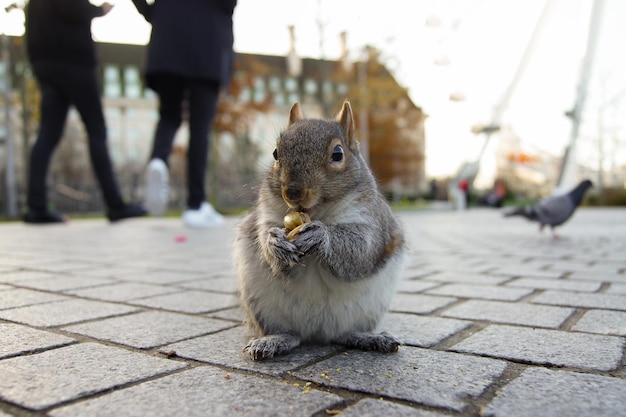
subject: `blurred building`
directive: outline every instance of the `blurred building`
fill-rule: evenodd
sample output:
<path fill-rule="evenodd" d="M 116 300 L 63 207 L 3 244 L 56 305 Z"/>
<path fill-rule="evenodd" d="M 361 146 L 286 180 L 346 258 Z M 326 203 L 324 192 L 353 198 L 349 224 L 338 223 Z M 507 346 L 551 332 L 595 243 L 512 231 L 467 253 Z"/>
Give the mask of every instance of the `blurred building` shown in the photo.
<path fill-rule="evenodd" d="M 251 186 L 270 163 L 276 137 L 286 126 L 290 107 L 296 100 L 301 103 L 305 117 L 331 117 L 339 111 L 343 99 L 351 100 L 357 123 L 357 132 L 381 187 L 391 195 L 414 196 L 426 189 L 424 166 L 425 135 L 423 111 L 411 101 L 407 93 L 372 52 L 361 62 L 349 62 L 346 54 L 337 60 L 323 60 L 298 57 L 293 47 L 286 56 L 236 54 L 235 73 L 228 93 L 221 98 L 216 123 L 209 185 L 218 205 L 241 206 L 249 204 L 255 192 Z M 144 85 L 142 74 L 145 56 L 145 45 L 99 43 L 103 100 L 109 136 L 109 146 L 125 196 L 141 198 L 142 174 L 151 149 L 153 133 L 158 119 L 158 100 L 155 94 Z M 54 158 L 49 179 L 52 201 L 65 211 L 94 210 L 101 204 L 90 168 L 83 128 L 77 113 L 73 110 L 66 126 L 65 137 Z M 21 38 L 11 38 L 11 54 L 13 87 L 11 108 L 17 178 L 21 207 L 25 186 L 26 148 L 30 147 L 36 135 L 38 115 L 38 93 L 26 62 Z M 185 125 L 178 132 L 171 160 L 173 189 L 172 204 L 176 208 L 182 205 L 184 182 L 187 129 Z M 0 176 L 4 179 L 5 169 L 4 147 L 0 145 Z M 0 202 L 5 200 L 5 182 L 0 182 Z"/>

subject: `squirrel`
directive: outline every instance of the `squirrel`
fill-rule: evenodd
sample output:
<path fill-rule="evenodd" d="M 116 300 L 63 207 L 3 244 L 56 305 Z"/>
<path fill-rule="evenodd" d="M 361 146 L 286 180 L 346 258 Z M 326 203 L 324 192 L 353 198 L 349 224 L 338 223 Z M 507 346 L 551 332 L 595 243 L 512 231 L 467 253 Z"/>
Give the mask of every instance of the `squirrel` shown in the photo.
<path fill-rule="evenodd" d="M 239 224 L 233 248 L 240 297 L 246 325 L 254 336 L 242 351 L 254 360 L 262 360 L 286 353 L 303 343 L 335 343 L 351 348 L 384 352 L 396 352 L 401 342 L 389 333 L 372 333 L 392 301 L 407 251 L 403 229 L 380 191 L 376 181 L 359 149 L 351 106 L 347 100 L 334 120 L 304 119 L 298 102 L 291 107 L 288 126 L 279 136 L 273 154 L 275 162 L 260 184 L 257 203 Z M 283 216 L 291 211 L 306 213 L 311 221 L 302 225 L 296 237 L 287 237 L 287 231 L 283 226 Z"/>

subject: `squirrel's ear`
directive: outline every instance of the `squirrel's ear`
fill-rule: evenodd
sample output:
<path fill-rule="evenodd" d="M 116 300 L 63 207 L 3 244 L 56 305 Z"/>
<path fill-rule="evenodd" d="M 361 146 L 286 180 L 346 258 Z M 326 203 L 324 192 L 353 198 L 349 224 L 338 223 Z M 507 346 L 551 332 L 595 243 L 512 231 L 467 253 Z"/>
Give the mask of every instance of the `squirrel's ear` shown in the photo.
<path fill-rule="evenodd" d="M 352 109 L 350 104 L 348 100 L 344 101 L 342 109 L 336 117 L 336 120 L 340 123 L 344 130 L 350 149 L 356 150 L 356 140 L 354 136 L 355 128 L 354 118 Z"/>
<path fill-rule="evenodd" d="M 290 125 L 299 120 L 303 119 L 303 115 L 300 107 L 299 102 L 295 102 L 292 107 L 290 111 L 289 124 Z"/>

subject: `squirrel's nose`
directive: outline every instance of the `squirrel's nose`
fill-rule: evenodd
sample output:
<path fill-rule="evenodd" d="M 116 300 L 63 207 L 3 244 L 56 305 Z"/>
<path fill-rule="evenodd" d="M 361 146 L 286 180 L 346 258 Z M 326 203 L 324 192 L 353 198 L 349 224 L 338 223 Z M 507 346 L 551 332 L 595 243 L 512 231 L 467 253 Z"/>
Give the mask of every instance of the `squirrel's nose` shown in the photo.
<path fill-rule="evenodd" d="M 303 192 L 302 188 L 300 188 L 296 186 L 290 185 L 284 191 L 285 196 L 290 200 L 292 201 L 296 201 L 296 202 L 302 199 Z"/>

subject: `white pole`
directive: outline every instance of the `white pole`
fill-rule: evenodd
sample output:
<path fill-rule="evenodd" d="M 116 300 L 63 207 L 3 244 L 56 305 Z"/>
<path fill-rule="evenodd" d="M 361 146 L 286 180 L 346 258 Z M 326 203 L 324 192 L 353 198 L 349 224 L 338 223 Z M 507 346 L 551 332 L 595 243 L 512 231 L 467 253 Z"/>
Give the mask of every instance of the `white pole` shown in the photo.
<path fill-rule="evenodd" d="M 577 90 L 577 97 L 571 114 L 572 120 L 572 127 L 569 144 L 566 149 L 564 159 L 556 188 L 553 194 L 562 194 L 569 191 L 577 182 L 576 142 L 579 132 L 581 118 L 585 102 L 588 84 L 592 67 L 595 50 L 597 44 L 604 0 L 594 0 L 593 4 L 585 55 L 582 64 L 580 78 Z"/>

